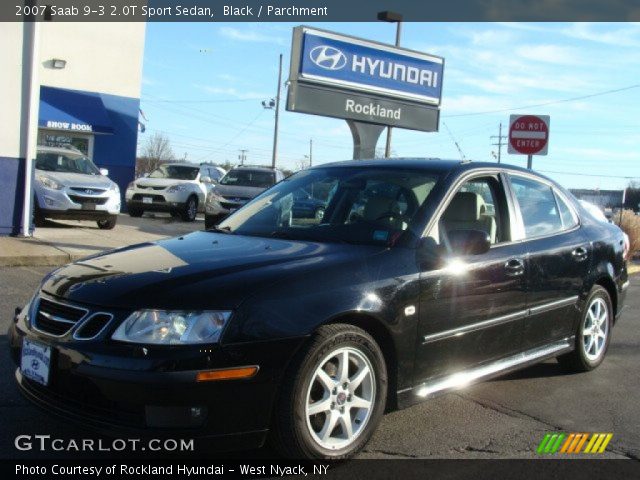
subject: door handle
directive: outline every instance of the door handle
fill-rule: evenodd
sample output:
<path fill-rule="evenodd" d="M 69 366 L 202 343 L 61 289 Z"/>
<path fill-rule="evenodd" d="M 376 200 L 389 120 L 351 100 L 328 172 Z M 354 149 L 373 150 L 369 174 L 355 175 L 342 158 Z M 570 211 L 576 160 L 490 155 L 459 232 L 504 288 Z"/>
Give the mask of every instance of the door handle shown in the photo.
<path fill-rule="evenodd" d="M 514 258 L 507 261 L 505 264 L 506 276 L 519 276 L 523 274 L 525 269 L 523 261 L 519 259 Z"/>
<path fill-rule="evenodd" d="M 572 256 L 573 256 L 575 260 L 580 262 L 585 260 L 588 256 L 588 252 L 586 248 L 582 247 L 578 247 L 572 251 Z"/>

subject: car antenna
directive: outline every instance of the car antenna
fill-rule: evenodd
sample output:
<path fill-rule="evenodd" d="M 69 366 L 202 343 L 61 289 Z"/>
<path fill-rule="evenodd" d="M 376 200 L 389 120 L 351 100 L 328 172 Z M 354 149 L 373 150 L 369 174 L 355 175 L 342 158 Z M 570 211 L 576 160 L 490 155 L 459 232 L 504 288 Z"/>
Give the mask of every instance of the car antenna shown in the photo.
<path fill-rule="evenodd" d="M 461 157 L 461 159 L 463 163 L 470 162 L 470 160 L 467 160 L 459 144 L 454 137 L 446 122 L 442 121 L 444 122 L 442 122 L 458 151 Z"/>

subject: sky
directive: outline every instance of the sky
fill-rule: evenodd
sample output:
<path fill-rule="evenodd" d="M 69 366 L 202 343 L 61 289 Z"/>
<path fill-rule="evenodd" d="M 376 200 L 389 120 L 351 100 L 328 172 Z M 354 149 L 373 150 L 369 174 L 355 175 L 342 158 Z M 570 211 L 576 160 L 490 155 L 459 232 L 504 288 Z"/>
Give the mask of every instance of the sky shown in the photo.
<path fill-rule="evenodd" d="M 404 23 L 401 43 L 404 47 L 445 57 L 440 130 L 428 133 L 394 129 L 392 148 L 393 156 L 495 161 L 499 124 L 507 135 L 510 114 L 551 115 L 548 156 L 534 156 L 533 167 L 569 188 L 622 189 L 632 180 L 640 181 L 640 23 L 591 24 L 583 23 Z M 288 78 L 292 23 L 147 23 L 141 101 L 147 131 L 139 135 L 139 149 L 153 133 L 162 132 L 169 137 L 175 156 L 193 162 L 238 163 L 239 149 L 247 149 L 247 164 L 270 164 L 275 112 L 263 109 L 261 102 L 276 96 L 279 54 L 283 53 L 283 83 Z M 313 139 L 313 165 L 352 158 L 353 144 L 346 121 L 285 111 L 286 86 L 282 89 L 278 166 L 296 170 L 309 152 L 309 142 Z M 324 29 L 389 43 L 395 41 L 395 24 L 377 23 L 326 23 L 310 24 Z M 505 146 L 502 151 L 502 162 L 526 167 L 526 156 L 508 154 Z M 377 146 L 384 149 L 384 133 Z"/>

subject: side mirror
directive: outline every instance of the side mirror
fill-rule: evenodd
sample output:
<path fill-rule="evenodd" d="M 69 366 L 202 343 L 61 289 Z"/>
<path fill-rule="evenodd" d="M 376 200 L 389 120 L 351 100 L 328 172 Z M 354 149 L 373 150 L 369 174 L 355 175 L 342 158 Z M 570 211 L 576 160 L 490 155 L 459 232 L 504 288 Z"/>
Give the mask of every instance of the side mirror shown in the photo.
<path fill-rule="evenodd" d="M 108 176 L 109 172 L 109 170 L 104 168 L 100 168 L 99 170 L 101 175 L 104 176 Z"/>
<path fill-rule="evenodd" d="M 478 255 L 486 253 L 490 249 L 491 243 L 489 235 L 486 232 L 478 230 L 461 230 L 451 230 L 447 234 L 453 253 L 460 255 Z"/>
<path fill-rule="evenodd" d="M 201 183 L 213 183 L 211 178 L 208 176 L 202 176 L 200 179 Z"/>

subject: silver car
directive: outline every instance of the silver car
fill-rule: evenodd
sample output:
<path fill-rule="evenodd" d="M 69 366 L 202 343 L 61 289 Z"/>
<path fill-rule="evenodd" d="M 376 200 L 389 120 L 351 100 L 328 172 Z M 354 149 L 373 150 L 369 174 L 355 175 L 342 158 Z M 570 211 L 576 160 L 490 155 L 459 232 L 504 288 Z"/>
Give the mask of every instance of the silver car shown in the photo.
<path fill-rule="evenodd" d="M 197 165 L 189 163 L 168 163 L 160 166 L 145 177 L 136 180 L 130 183 L 126 191 L 126 199 L 129 215 L 133 217 L 141 217 L 145 211 L 159 211 L 168 212 L 175 217 L 180 217 L 186 221 L 194 221 L 199 210 L 203 212 L 206 195 L 213 185 L 223 174 L 224 170 L 219 167 L 206 164 Z"/>
<path fill-rule="evenodd" d="M 34 209 L 34 221 L 36 226 L 42 226 L 46 218 L 61 219 L 95 220 L 100 229 L 114 229 L 121 206 L 120 191 L 118 185 L 107 177 L 108 173 L 107 169 L 99 169 L 91 160 L 77 149 L 39 146 L 36 155 L 34 191 L 35 200 Z"/>
<path fill-rule="evenodd" d="M 236 210 L 268 188 L 284 179 L 284 175 L 282 171 L 268 167 L 256 166 L 239 166 L 231 169 L 207 195 L 205 206 L 205 228 L 209 229 L 219 223 L 222 219 Z"/>

